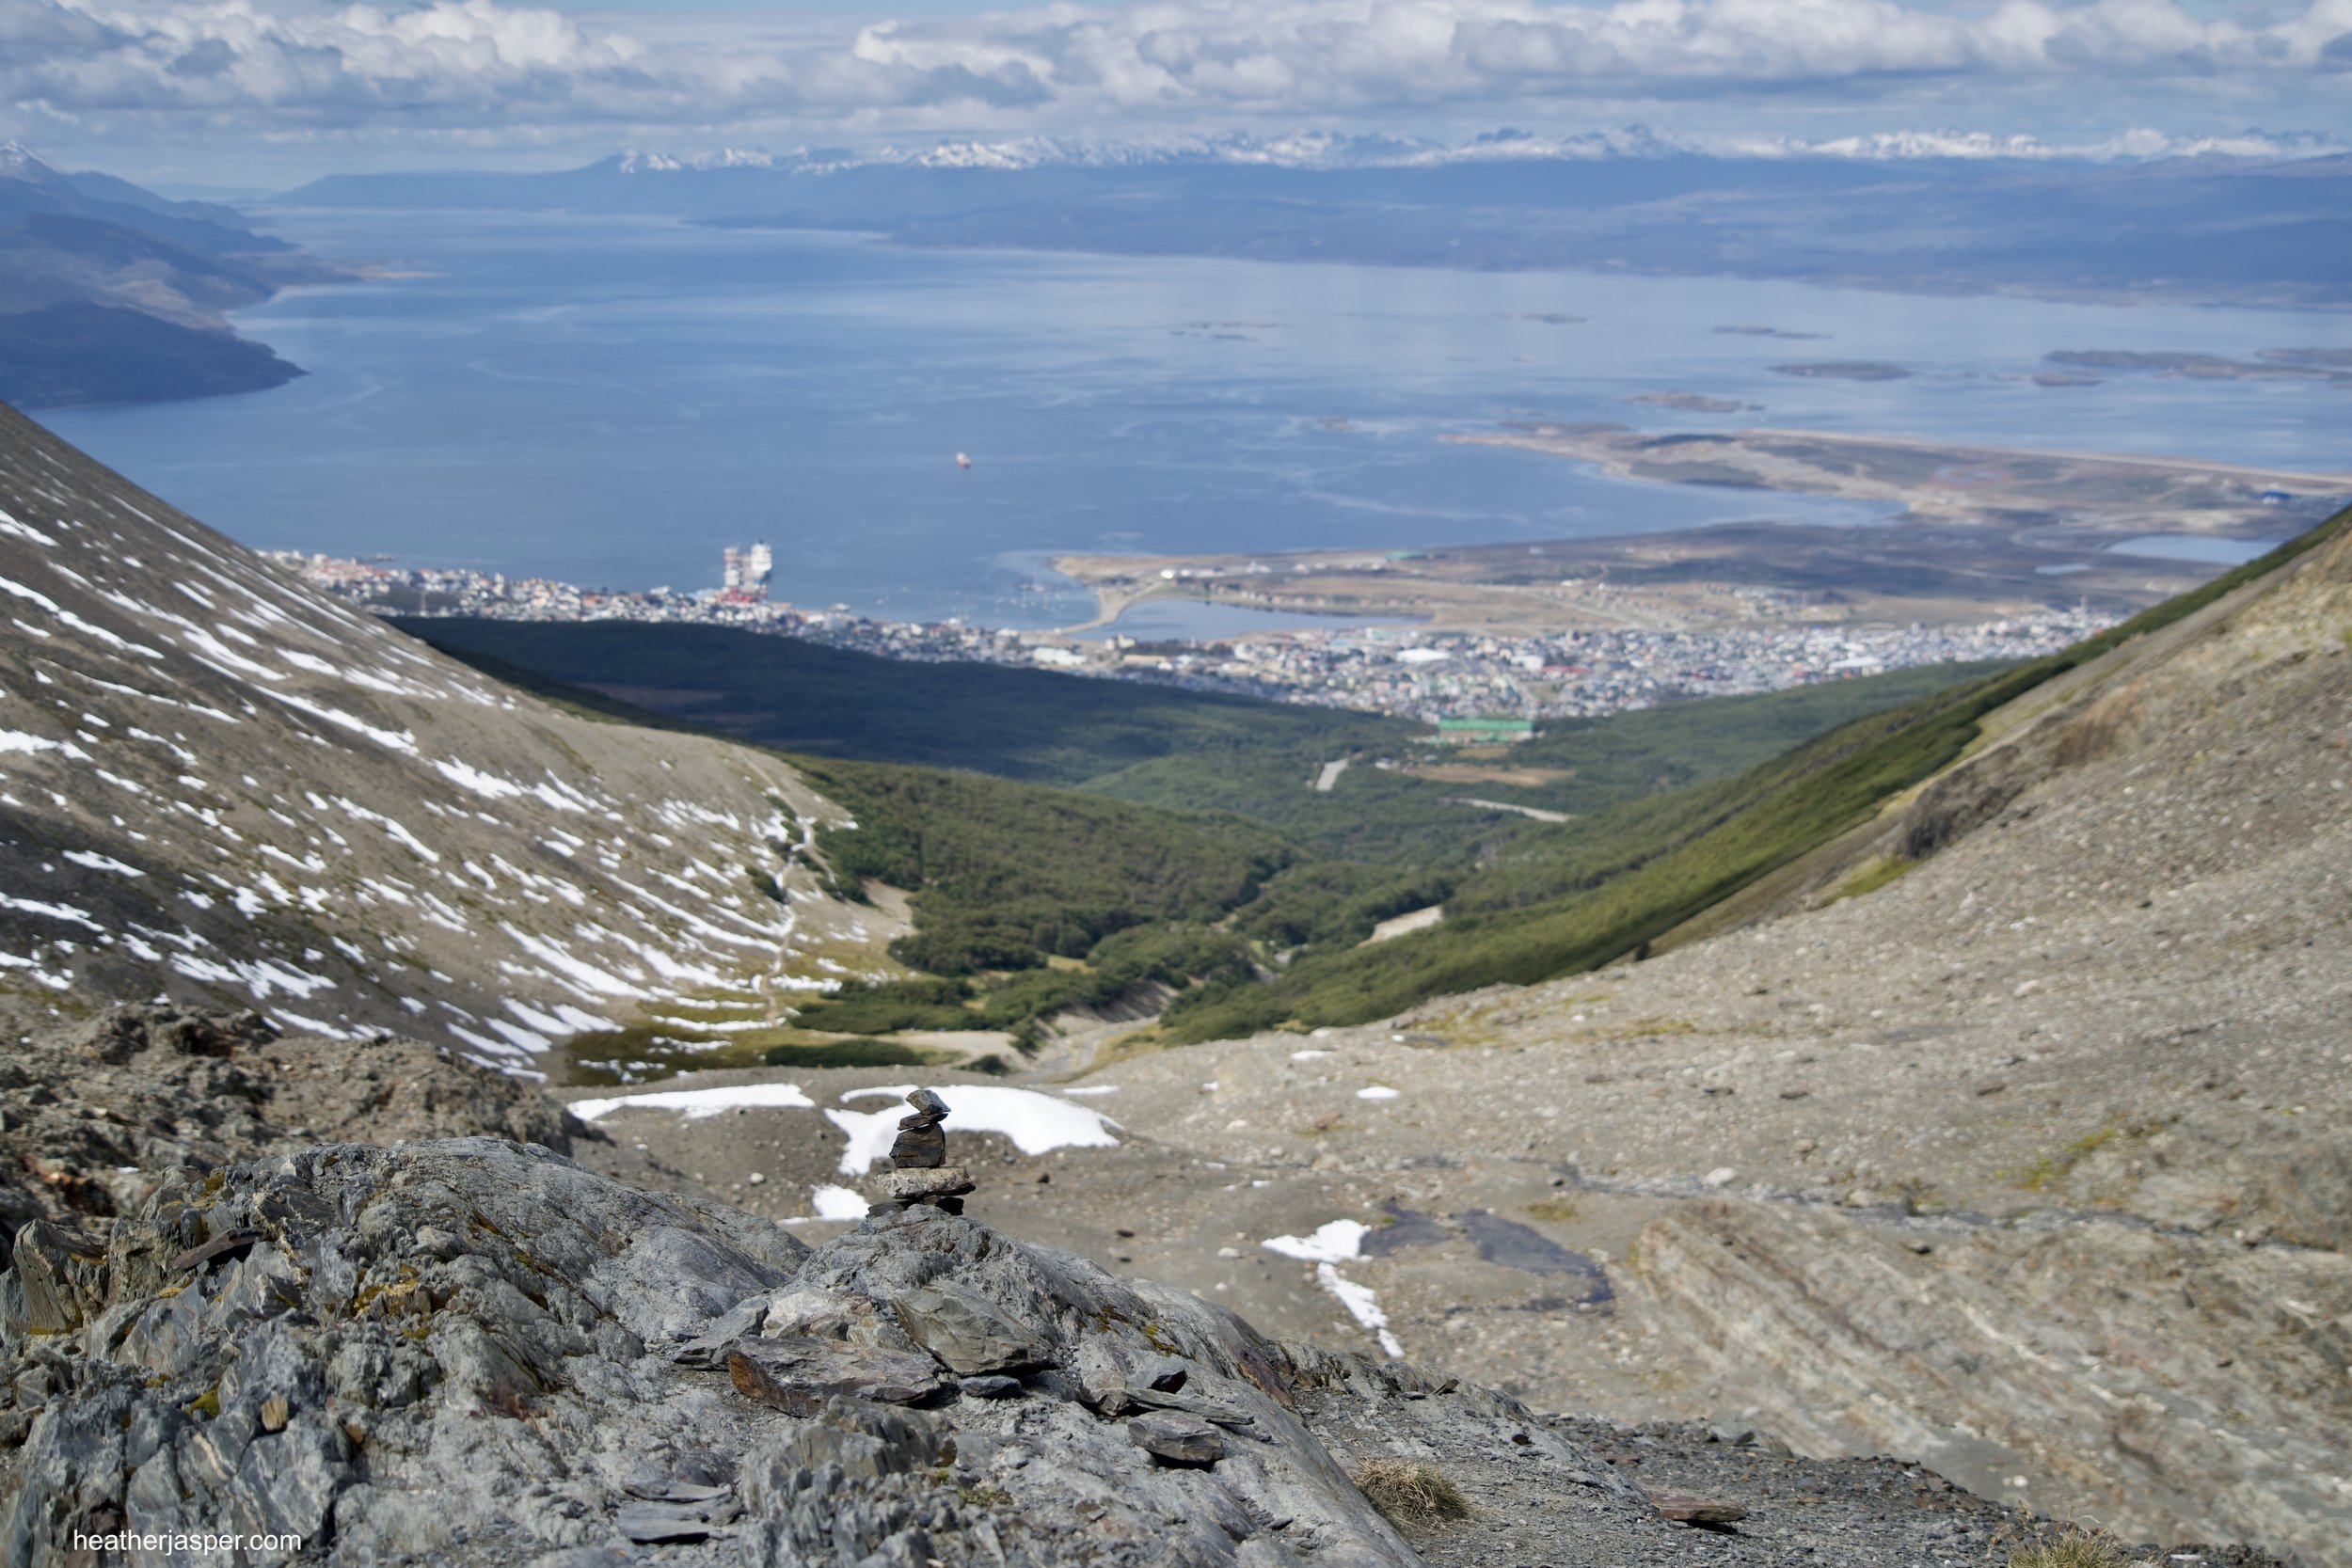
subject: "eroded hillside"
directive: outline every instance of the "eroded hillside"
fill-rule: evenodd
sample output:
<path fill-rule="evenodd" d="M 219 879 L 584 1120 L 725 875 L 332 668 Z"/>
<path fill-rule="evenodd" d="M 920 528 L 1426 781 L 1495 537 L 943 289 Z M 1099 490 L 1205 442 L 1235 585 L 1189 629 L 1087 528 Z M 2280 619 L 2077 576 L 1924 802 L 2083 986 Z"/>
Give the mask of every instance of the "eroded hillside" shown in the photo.
<path fill-rule="evenodd" d="M 816 828 L 841 816 L 774 759 L 717 741 L 590 721 L 496 685 L 367 616 L 316 594 L 6 409 L 0 412 L 0 995 L 21 1022 L 152 996 L 251 1005 L 302 1032 L 346 1037 L 384 1026 L 442 1039 L 482 1058 L 523 1062 L 564 1037 L 685 1018 L 706 1035 L 765 1024 L 794 998 L 871 964 L 882 919 L 824 897 L 809 852 Z"/>

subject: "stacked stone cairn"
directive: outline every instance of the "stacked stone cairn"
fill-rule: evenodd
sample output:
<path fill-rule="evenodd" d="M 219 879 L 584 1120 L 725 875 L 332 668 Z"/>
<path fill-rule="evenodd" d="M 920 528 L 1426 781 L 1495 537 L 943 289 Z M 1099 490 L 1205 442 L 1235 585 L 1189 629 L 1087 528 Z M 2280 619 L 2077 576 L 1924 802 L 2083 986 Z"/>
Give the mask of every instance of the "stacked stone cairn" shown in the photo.
<path fill-rule="evenodd" d="M 964 1166 L 946 1164 L 946 1139 L 941 1125 L 950 1113 L 947 1104 L 933 1090 L 917 1088 L 906 1098 L 914 1113 L 900 1120 L 891 1154 L 893 1167 L 880 1178 L 881 1199 L 868 1207 L 871 1215 L 899 1212 L 919 1202 L 955 1215 L 962 1212 L 964 1196 L 976 1189 Z"/>

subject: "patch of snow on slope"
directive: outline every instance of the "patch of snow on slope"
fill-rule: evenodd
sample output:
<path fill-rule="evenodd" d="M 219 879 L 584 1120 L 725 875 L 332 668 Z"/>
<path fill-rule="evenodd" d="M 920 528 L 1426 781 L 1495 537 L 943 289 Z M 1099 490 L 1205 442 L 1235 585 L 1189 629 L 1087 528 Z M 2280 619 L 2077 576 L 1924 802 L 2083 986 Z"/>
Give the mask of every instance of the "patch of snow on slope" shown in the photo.
<path fill-rule="evenodd" d="M 1389 1321 L 1371 1289 L 1344 1278 L 1334 1264 L 1361 1257 L 1360 1243 L 1371 1227 L 1359 1222 L 1343 1219 L 1327 1223 L 1306 1238 L 1285 1235 L 1264 1240 L 1261 1244 L 1268 1250 L 1315 1264 L 1318 1286 L 1337 1299 L 1358 1323 L 1374 1334 L 1386 1355 L 1401 1357 L 1405 1352 L 1390 1329 Z"/>
<path fill-rule="evenodd" d="M 1392 1358 L 1403 1358 L 1404 1349 L 1391 1329 L 1387 1315 L 1377 1305 L 1375 1291 L 1341 1275 L 1331 1264 L 1317 1265 L 1318 1285 L 1334 1296 L 1359 1324 L 1374 1334 L 1383 1352 Z"/>
<path fill-rule="evenodd" d="M 559 1037 L 584 1030 L 612 1030 L 620 1027 L 615 1023 L 570 1006 L 560 1006 L 550 1012 L 508 996 L 502 1004 L 525 1026 L 538 1034 L 551 1037 Z"/>
<path fill-rule="evenodd" d="M 66 905 L 45 903 L 0 894 L 0 908 L 46 916 L 55 919 L 82 926 L 94 932 L 104 934 L 104 929 L 85 911 Z"/>
<path fill-rule="evenodd" d="M 649 1022 L 667 1028 L 704 1034 L 739 1034 L 768 1031 L 780 1027 L 775 1022 L 758 1018 L 737 1020 L 714 1020 L 701 1021 L 649 1012 L 646 1016 Z"/>
<path fill-rule="evenodd" d="M 834 1184 L 822 1184 L 812 1189 L 810 1199 L 813 1214 L 786 1219 L 783 1223 L 789 1226 L 818 1222 L 854 1222 L 866 1218 L 868 1207 L 867 1199 L 853 1190 Z"/>
<path fill-rule="evenodd" d="M 62 859 L 89 869 L 107 871 L 133 878 L 144 878 L 145 872 L 99 852 L 83 850 L 72 850 L 63 852 Z"/>
<path fill-rule="evenodd" d="M 604 969 L 580 959 L 556 942 L 527 932 L 510 923 L 501 922 L 501 928 L 523 949 L 574 983 L 575 991 L 580 991 L 584 1000 L 596 1000 L 596 995 L 639 999 L 644 992 Z"/>
<path fill-rule="evenodd" d="M 516 797 L 526 793 L 521 785 L 478 768 L 459 759 L 452 758 L 434 762 L 435 768 L 452 782 L 485 799 L 496 800 Z"/>
<path fill-rule="evenodd" d="M 46 546 L 55 547 L 57 542 L 55 538 L 0 510 L 0 532 Z"/>
<path fill-rule="evenodd" d="M 225 961 L 185 953 L 172 955 L 169 967 L 186 977 L 199 981 L 242 986 L 258 1003 L 281 990 L 298 999 L 307 999 L 313 991 L 334 989 L 336 983 L 327 977 L 310 974 L 275 959 Z"/>
<path fill-rule="evenodd" d="M 418 750 L 413 734 L 382 730 L 340 710 L 310 703 L 293 694 L 265 688 L 256 688 L 262 692 L 287 705 L 357 734 L 360 734 L 390 749 L 414 755 Z"/>
<path fill-rule="evenodd" d="M 583 1121 L 593 1121 L 621 1108 L 674 1110 L 689 1120 L 704 1119 L 736 1108 L 816 1108 L 796 1084 L 764 1084 L 734 1085 L 701 1089 L 661 1091 L 628 1096 L 585 1100 L 573 1102 L 567 1108 Z"/>
<path fill-rule="evenodd" d="M 297 1032 L 316 1035 L 332 1039 L 350 1040 L 365 1037 L 369 1031 L 346 1028 L 311 1018 L 280 1007 L 273 1010 L 273 1021 L 289 1033 Z"/>
<path fill-rule="evenodd" d="M 115 648 L 159 659 L 164 656 L 159 651 L 145 645 L 131 642 L 106 628 L 88 622 L 73 612 L 66 610 L 45 595 L 6 578 L 0 578 L 0 591 L 38 605 L 72 629 L 92 636 Z"/>
<path fill-rule="evenodd" d="M 1287 1257 L 1311 1262 L 1329 1263 L 1353 1259 L 1361 1256 L 1360 1243 L 1371 1227 L 1359 1222 L 1342 1219 L 1327 1223 L 1306 1238 L 1285 1235 L 1264 1240 L 1261 1245 Z"/>

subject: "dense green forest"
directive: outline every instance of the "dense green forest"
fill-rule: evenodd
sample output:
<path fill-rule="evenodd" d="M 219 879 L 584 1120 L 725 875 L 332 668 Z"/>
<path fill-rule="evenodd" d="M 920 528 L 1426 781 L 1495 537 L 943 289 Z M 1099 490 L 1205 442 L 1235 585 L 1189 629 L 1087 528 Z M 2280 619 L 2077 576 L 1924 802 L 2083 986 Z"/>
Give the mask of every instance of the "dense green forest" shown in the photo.
<path fill-rule="evenodd" d="M 1153 921 L 1208 926 L 1253 901 L 1268 878 L 1305 858 L 1279 835 L 1239 817 L 1175 813 L 961 773 L 827 760 L 802 764 L 812 784 L 856 813 L 857 828 L 823 833 L 818 841 L 836 877 L 851 887 L 866 878 L 913 891 L 921 920 L 893 951 L 910 966 L 948 977 L 1036 967 L 1053 958 L 1085 959 L 1107 937 Z"/>
<path fill-rule="evenodd" d="M 1324 756 L 1407 744 L 1427 726 L 1374 716 L 1008 666 L 897 660 L 791 639 L 714 626 L 626 623 L 533 623 L 460 619 L 401 619 L 395 624 L 462 658 L 484 656 L 693 724 L 786 752 L 968 770 L 1032 783 L 1071 786 L 1157 758 L 1295 744 L 1304 755 Z"/>
<path fill-rule="evenodd" d="M 1150 686 L 1007 668 L 905 663 L 720 628 L 437 621 L 405 623 L 457 657 L 584 712 L 702 729 L 712 717 L 747 740 L 827 729 L 831 754 L 792 759 L 860 825 L 820 840 L 839 890 L 855 897 L 867 879 L 911 891 L 917 928 L 893 950 L 918 976 L 810 1004 L 798 1022 L 807 1029 L 859 1036 L 980 1026 L 1033 1035 L 1036 1020 L 1071 1006 L 1114 1006 L 1149 982 L 1177 995 L 1168 1025 L 1183 1036 L 1382 1010 L 1497 964 L 1511 972 L 1616 957 L 1625 919 L 1580 924 L 1616 906 L 1597 895 L 1770 791 L 1749 771 L 1839 726 L 1891 714 L 1998 667 L 1944 667 L 1550 724 L 1501 757 L 1439 755 L 1417 723 Z M 1381 920 L 1440 903 L 1450 914 L 1440 932 L 1358 951 Z M 1642 902 L 1666 881 L 1653 870 L 1616 896 Z M 1328 793 L 1311 786 L 1326 762 L 1354 760 Z M 1473 784 L 1424 770 L 1450 766 L 1502 771 Z M 668 695 L 675 713 L 651 714 L 627 700 Z M 1568 822 L 1537 821 L 1500 804 L 1571 814 Z M 944 754 L 963 759 L 960 770 L 914 765 Z M 820 727 L 792 718 L 794 708 L 824 715 Z"/>

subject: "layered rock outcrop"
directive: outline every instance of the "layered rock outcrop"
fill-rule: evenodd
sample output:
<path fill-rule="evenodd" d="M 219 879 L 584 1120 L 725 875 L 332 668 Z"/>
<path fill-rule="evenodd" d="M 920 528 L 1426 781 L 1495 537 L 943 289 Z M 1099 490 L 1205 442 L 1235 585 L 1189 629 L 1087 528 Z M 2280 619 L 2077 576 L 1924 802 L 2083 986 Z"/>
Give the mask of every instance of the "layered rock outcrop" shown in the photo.
<path fill-rule="evenodd" d="M 326 1141 L 382 1142 L 487 1132 L 568 1151 L 579 1124 L 528 1082 L 487 1071 L 415 1039 L 379 1035 L 347 1040 L 281 1036 L 259 1015 L 183 1011 L 167 1005 L 116 1007 L 74 1027 L 25 1037 L 0 1061 L 0 1234 L 38 1217 L 71 1228 L 91 1219 L 134 1212 L 167 1172 L 203 1173 L 235 1160 Z"/>
<path fill-rule="evenodd" d="M 1719 1397 L 1770 1409 L 1774 1432 L 1808 1452 L 1900 1452 L 1989 1492 L 2020 1462 L 2064 1483 L 2079 1514 L 2179 1539 L 2217 1540 L 2256 1532 L 2268 1547 L 2320 1564 L 2343 1560 L 2343 1521 L 2352 1515 L 2344 1446 L 2352 1419 L 2352 1261 L 2332 1251 L 2218 1242 L 2102 1219 L 2036 1230 L 1953 1226 L 1897 1231 L 1830 1211 L 1712 1199 L 1682 1205 L 1644 1230 L 1639 1255 L 1644 1282 L 1666 1326 L 1717 1383 Z"/>
<path fill-rule="evenodd" d="M 1422 1560 L 1363 1497 L 1300 1412 L 1315 1389 L 1359 1379 L 1516 1455 L 1523 1467 L 1605 1508 L 1654 1519 L 1636 1493 L 1522 1410 L 1447 1378 L 1274 1344 L 1222 1309 L 925 1207 L 872 1219 L 815 1253 L 765 1221 L 645 1193 L 589 1173 L 545 1148 L 474 1137 L 386 1148 L 330 1144 L 168 1181 L 94 1254 L 17 1258 L 19 1275 L 40 1279 L 5 1325 L 22 1448 L 0 1499 L 6 1556 L 26 1566 L 71 1562 L 74 1533 L 222 1531 L 300 1536 L 305 1560 L 527 1562 L 562 1549 L 666 1542 L 693 1560 L 776 1564 L 1410 1564 Z"/>

